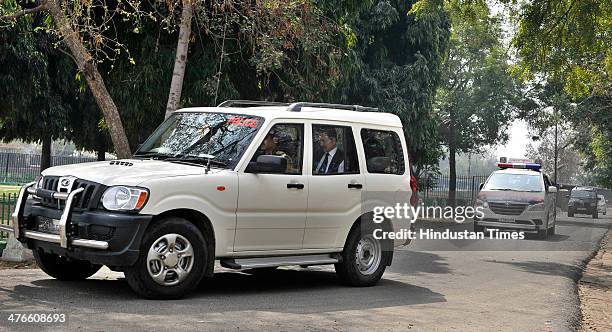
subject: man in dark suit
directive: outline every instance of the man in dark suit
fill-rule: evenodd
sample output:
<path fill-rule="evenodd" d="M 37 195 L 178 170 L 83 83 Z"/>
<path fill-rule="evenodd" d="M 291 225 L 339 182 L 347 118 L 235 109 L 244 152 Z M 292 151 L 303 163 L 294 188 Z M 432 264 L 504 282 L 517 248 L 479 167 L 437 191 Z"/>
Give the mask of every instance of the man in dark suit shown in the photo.
<path fill-rule="evenodd" d="M 313 174 L 339 174 L 344 173 L 344 152 L 337 147 L 337 134 L 335 128 L 327 128 L 319 134 L 319 143 L 324 153 L 317 159 L 315 159 L 314 170 Z"/>

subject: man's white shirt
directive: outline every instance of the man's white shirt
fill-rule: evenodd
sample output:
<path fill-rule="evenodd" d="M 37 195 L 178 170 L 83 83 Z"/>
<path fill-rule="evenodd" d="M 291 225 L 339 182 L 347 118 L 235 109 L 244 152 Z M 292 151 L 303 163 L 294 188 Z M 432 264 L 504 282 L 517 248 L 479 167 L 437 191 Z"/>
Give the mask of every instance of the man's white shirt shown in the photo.
<path fill-rule="evenodd" d="M 337 151 L 337 147 L 334 147 L 333 149 L 326 153 L 329 154 L 328 160 L 326 168 L 323 173 L 327 173 L 330 166 L 332 160 Z M 321 167 L 325 159 L 326 154 L 324 153 L 322 157 L 318 163 L 316 168 L 315 169 L 315 173 L 317 173 Z M 338 167 L 337 173 L 343 173 L 344 171 L 344 161 L 342 161 Z"/>

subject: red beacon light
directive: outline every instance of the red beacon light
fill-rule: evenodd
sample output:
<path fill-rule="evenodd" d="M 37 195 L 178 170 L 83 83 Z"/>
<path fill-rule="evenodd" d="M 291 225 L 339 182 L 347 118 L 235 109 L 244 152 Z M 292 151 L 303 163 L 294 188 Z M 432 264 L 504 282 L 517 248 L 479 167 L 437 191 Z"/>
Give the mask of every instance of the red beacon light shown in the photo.
<path fill-rule="evenodd" d="M 501 162 L 497 164 L 499 168 L 504 169 L 510 168 L 521 169 L 528 169 L 538 171 L 540 171 L 541 167 L 541 164 L 535 163 L 506 163 L 508 162 L 502 163 Z"/>

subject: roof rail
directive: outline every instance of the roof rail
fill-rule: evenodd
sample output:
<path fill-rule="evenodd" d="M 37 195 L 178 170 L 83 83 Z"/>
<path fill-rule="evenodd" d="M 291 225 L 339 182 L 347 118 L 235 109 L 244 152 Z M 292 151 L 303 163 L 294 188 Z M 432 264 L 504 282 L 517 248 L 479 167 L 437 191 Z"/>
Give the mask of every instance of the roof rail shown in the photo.
<path fill-rule="evenodd" d="M 366 107 L 358 105 L 348 105 L 340 104 L 322 103 L 300 102 L 291 103 L 291 104 L 282 102 L 266 101 L 242 100 L 226 100 L 218 105 L 218 107 L 234 107 L 267 106 L 287 106 L 287 111 L 296 112 L 301 112 L 302 107 L 323 108 L 357 111 L 370 111 L 377 112 L 379 108 Z"/>
<path fill-rule="evenodd" d="M 218 105 L 217 107 L 226 107 L 247 106 L 289 106 L 289 103 L 269 101 L 242 100 L 226 100 Z"/>
<path fill-rule="evenodd" d="M 377 112 L 379 108 L 366 107 L 358 105 L 349 105 L 339 104 L 321 103 L 299 102 L 290 104 L 286 111 L 301 112 L 302 107 L 324 108 L 339 109 L 343 110 L 360 111 L 370 111 Z"/>

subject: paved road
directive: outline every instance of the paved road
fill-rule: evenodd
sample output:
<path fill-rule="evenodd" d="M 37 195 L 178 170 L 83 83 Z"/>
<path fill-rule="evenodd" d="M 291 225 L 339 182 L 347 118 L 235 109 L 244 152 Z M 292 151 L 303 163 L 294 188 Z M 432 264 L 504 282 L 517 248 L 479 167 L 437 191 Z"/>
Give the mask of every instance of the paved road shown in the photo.
<path fill-rule="evenodd" d="M 129 328 L 135 330 L 285 330 L 360 330 L 364 329 L 389 330 L 566 330 L 574 328 L 579 320 L 579 307 L 575 284 L 584 261 L 591 255 L 603 235 L 612 225 L 610 216 L 596 220 L 583 217 L 572 218 L 560 217 L 556 235 L 546 241 L 531 239 L 519 241 L 485 241 L 441 244 L 418 240 L 396 252 L 394 263 L 378 286 L 369 288 L 347 288 L 338 285 L 333 270 L 326 267 L 305 269 L 283 269 L 264 275 L 258 275 L 222 270 L 211 280 L 201 286 L 190 299 L 164 302 L 143 300 L 135 297 L 120 274 L 103 269 L 90 279 L 82 282 L 65 283 L 51 279 L 39 270 L 0 270 L 0 317 L 5 320 L 10 312 L 68 312 L 70 329 L 105 331 Z M 55 325 L 52 329 L 61 330 L 67 326 Z M 7 323 L 2 321 L 0 327 L 6 329 Z"/>

